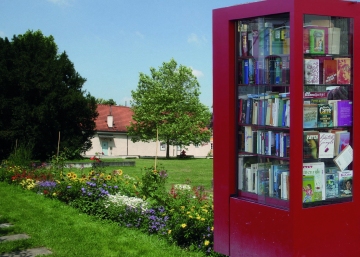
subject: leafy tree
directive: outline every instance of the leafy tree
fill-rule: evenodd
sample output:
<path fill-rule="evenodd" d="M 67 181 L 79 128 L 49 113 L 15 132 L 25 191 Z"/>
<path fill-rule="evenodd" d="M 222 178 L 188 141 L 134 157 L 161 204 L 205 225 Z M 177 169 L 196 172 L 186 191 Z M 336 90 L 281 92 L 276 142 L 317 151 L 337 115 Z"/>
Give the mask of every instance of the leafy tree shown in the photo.
<path fill-rule="evenodd" d="M 98 104 L 109 105 L 116 106 L 117 104 L 115 103 L 117 102 L 112 99 L 104 100 L 106 99 L 100 98 L 96 98 L 96 103 Z"/>
<path fill-rule="evenodd" d="M 134 122 L 128 127 L 128 132 L 134 142 L 139 141 L 155 141 L 158 133 L 158 140 L 167 144 L 167 149 L 166 156 L 169 157 L 169 145 L 183 145 L 198 144 L 210 141 L 210 131 L 206 128 L 210 121 L 211 114 L 207 107 L 199 102 L 199 96 L 199 84 L 191 69 L 182 65 L 178 66 L 176 60 L 172 59 L 168 63 L 164 62 L 162 66 L 157 70 L 154 68 L 150 68 L 151 75 L 140 73 L 137 90 L 132 91 L 132 97 L 131 106 L 134 113 L 133 118 Z"/>
<path fill-rule="evenodd" d="M 21 144 L 30 143 L 33 147 L 33 158 L 44 160 L 57 152 L 58 143 L 60 131 L 60 146 L 61 150 L 67 149 L 67 152 L 80 154 L 91 146 L 90 138 L 94 135 L 95 124 L 94 120 L 97 116 L 95 98 L 81 88 L 86 80 L 79 75 L 65 52 L 58 54 L 58 49 L 52 36 L 45 37 L 41 31 L 27 31 L 24 35 L 13 36 L 12 40 L 0 38 L 0 153 L 1 159 L 6 158 L 17 141 Z"/>

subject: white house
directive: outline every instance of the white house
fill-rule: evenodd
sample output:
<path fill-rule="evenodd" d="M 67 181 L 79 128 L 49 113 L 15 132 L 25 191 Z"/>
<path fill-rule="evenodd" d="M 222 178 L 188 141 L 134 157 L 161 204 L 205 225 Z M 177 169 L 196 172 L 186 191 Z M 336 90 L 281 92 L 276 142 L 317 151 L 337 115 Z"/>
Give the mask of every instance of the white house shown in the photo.
<path fill-rule="evenodd" d="M 85 153 L 85 156 L 94 156 L 97 152 L 104 156 L 125 157 L 136 157 L 153 156 L 166 157 L 166 144 L 151 142 L 148 143 L 144 142 L 139 142 L 133 143 L 128 135 L 126 126 L 129 126 L 132 119 L 133 112 L 130 107 L 120 106 L 98 105 L 97 108 L 99 115 L 95 122 L 96 122 L 95 135 L 92 139 L 92 148 Z M 187 155 L 192 155 L 195 157 L 204 157 L 212 155 L 212 137 L 210 143 L 206 143 L 201 145 L 179 146 L 170 146 L 169 153 L 171 158 L 181 154 L 179 153 L 185 149 Z"/>

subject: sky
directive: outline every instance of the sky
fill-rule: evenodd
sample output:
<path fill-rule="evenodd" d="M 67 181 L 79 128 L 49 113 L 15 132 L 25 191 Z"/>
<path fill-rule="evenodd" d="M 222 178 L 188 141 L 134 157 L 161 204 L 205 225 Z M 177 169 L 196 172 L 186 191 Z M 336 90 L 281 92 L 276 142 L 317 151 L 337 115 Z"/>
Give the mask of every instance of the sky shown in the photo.
<path fill-rule="evenodd" d="M 130 106 L 131 96 L 131 91 L 137 88 L 140 73 L 149 74 L 151 66 L 157 69 L 165 62 L 169 62 L 173 58 L 177 63 L 192 68 L 193 72 L 200 84 L 200 102 L 211 108 L 212 104 L 212 10 L 252 1 L 246 0 L 0 0 L 0 37 L 10 39 L 15 35 L 23 34 L 29 30 L 35 31 L 40 30 L 44 36 L 53 36 L 58 47 L 59 53 L 66 52 L 69 58 L 73 63 L 77 72 L 87 80 L 82 88 L 96 98 L 113 99 L 117 104 Z"/>

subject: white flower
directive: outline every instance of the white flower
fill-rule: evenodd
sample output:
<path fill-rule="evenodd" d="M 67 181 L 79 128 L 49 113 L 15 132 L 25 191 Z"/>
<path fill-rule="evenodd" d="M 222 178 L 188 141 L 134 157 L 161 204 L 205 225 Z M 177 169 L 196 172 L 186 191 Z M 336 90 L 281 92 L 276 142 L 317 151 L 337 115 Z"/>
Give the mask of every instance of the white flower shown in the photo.
<path fill-rule="evenodd" d="M 175 189 L 182 190 L 191 190 L 191 186 L 187 184 L 175 184 Z"/>
<path fill-rule="evenodd" d="M 128 206 L 134 208 L 140 208 L 144 211 L 148 210 L 147 209 L 148 203 L 141 199 L 141 198 L 134 197 L 130 197 L 117 193 L 119 194 L 112 195 L 108 195 L 107 199 L 105 202 L 105 208 L 108 208 L 110 204 L 112 204 L 116 206 Z"/>

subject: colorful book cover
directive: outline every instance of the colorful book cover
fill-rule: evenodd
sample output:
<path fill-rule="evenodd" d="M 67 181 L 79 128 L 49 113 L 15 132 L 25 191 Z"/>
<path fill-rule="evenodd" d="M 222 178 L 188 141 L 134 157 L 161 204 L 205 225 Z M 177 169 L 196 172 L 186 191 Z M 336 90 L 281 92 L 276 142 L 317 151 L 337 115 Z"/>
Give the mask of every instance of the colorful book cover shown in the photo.
<path fill-rule="evenodd" d="M 352 188 L 353 182 L 352 184 L 353 178 L 353 171 L 351 170 L 346 170 L 342 171 L 338 171 L 339 187 L 338 185 L 339 193 L 339 197 L 347 197 L 352 196 Z"/>
<path fill-rule="evenodd" d="M 283 40 L 281 40 L 281 28 L 274 28 L 272 32 L 272 53 L 270 54 L 277 55 L 282 54 L 283 52 Z"/>
<path fill-rule="evenodd" d="M 318 108 L 317 104 L 304 104 L 303 113 L 303 128 L 315 128 L 317 127 L 318 119 Z"/>
<path fill-rule="evenodd" d="M 255 84 L 264 84 L 264 61 L 262 60 L 257 60 L 255 63 L 256 67 L 255 72 Z"/>
<path fill-rule="evenodd" d="M 319 60 L 317 59 L 304 59 L 304 72 L 305 84 L 319 84 Z"/>
<path fill-rule="evenodd" d="M 273 29 L 269 27 L 267 27 L 266 29 L 265 27 L 264 38 L 264 53 L 265 57 L 271 55 L 272 53 L 272 33 Z"/>
<path fill-rule="evenodd" d="M 313 175 L 303 175 L 303 189 L 302 187 L 303 195 L 303 203 L 309 202 L 313 202 L 315 201 L 314 197 L 315 179 Z"/>
<path fill-rule="evenodd" d="M 335 60 L 324 60 L 323 65 L 323 84 L 337 84 L 337 61 Z"/>
<path fill-rule="evenodd" d="M 303 134 L 303 158 L 304 160 L 309 159 L 316 159 L 320 157 L 318 157 L 319 149 L 319 132 L 317 131 L 304 131 Z"/>
<path fill-rule="evenodd" d="M 284 172 L 289 172 L 289 165 L 285 164 L 275 164 L 271 166 L 271 172 L 270 176 L 272 176 L 273 185 L 273 189 L 272 196 L 274 197 L 281 198 L 281 173 Z"/>
<path fill-rule="evenodd" d="M 337 84 L 350 84 L 351 76 L 351 58 L 335 58 L 336 61 L 337 59 Z"/>
<path fill-rule="evenodd" d="M 323 162 L 313 162 L 311 163 L 303 163 L 303 176 L 314 176 L 314 187 L 312 188 L 313 192 L 313 197 L 314 201 L 318 201 L 325 200 L 326 196 L 325 181 L 325 166 Z"/>
<path fill-rule="evenodd" d="M 328 102 L 327 98 L 311 98 L 310 100 L 310 104 L 327 104 Z"/>
<path fill-rule="evenodd" d="M 289 59 L 287 57 L 283 57 L 282 60 L 282 74 L 281 83 L 285 84 L 289 84 L 290 82 L 290 69 L 289 64 L 290 66 Z"/>
<path fill-rule="evenodd" d="M 334 153 L 335 135 L 334 133 L 323 132 L 319 132 L 319 151 L 318 158 L 332 158 L 334 157 Z"/>
<path fill-rule="evenodd" d="M 247 40 L 248 42 L 247 35 L 247 24 L 241 24 L 241 55 L 243 56 L 247 56 L 248 54 L 248 44 Z"/>
<path fill-rule="evenodd" d="M 331 173 L 327 173 L 325 174 L 326 190 L 326 199 L 330 198 L 334 198 L 338 197 L 338 185 L 339 183 L 338 174 L 337 172 L 333 172 Z"/>
<path fill-rule="evenodd" d="M 309 31 L 309 44 L 310 44 L 309 48 L 309 52 L 312 54 L 325 54 L 325 29 L 319 29 L 321 28 L 314 29 L 316 28 L 310 28 Z"/>
<path fill-rule="evenodd" d="M 337 126 L 352 126 L 353 122 L 353 105 L 352 101 L 348 100 L 340 100 L 342 101 L 337 101 Z"/>
<path fill-rule="evenodd" d="M 332 105 L 330 104 L 318 104 L 318 127 L 333 127 L 333 116 Z"/>
<path fill-rule="evenodd" d="M 346 131 L 337 131 L 336 133 L 335 131 L 335 136 L 334 155 L 337 156 L 346 146 L 350 144 L 350 132 Z"/>
<path fill-rule="evenodd" d="M 252 47 L 251 45 L 252 52 L 252 56 L 256 59 L 258 59 L 259 55 L 259 32 L 258 30 L 254 30 L 250 33 L 252 33 Z"/>
<path fill-rule="evenodd" d="M 312 92 L 306 91 L 308 92 L 304 92 L 304 96 L 302 97 L 311 99 L 314 98 L 327 98 L 328 94 L 327 92 Z"/>
<path fill-rule="evenodd" d="M 269 194 L 269 169 L 258 169 L 258 175 L 257 173 L 258 179 L 258 193 L 259 195 L 263 195 L 268 196 Z"/>

